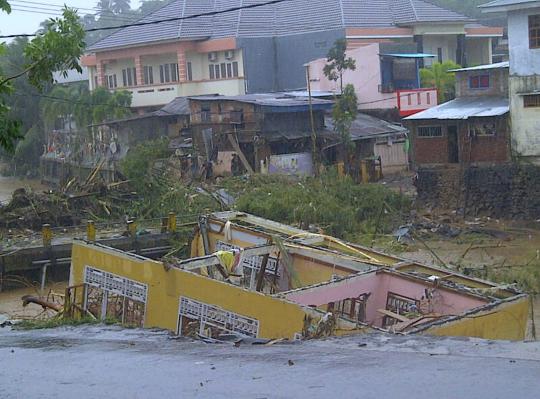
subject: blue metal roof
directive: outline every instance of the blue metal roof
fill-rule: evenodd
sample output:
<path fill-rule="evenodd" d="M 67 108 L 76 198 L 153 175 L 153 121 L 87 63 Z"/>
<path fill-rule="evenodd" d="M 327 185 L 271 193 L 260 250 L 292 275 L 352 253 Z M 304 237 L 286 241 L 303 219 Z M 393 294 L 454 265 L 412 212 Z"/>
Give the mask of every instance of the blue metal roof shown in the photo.
<path fill-rule="evenodd" d="M 432 58 L 436 57 L 436 56 L 432 54 L 422 53 L 405 53 L 403 54 L 394 53 L 390 54 L 380 54 L 380 56 L 394 57 L 397 58 Z"/>

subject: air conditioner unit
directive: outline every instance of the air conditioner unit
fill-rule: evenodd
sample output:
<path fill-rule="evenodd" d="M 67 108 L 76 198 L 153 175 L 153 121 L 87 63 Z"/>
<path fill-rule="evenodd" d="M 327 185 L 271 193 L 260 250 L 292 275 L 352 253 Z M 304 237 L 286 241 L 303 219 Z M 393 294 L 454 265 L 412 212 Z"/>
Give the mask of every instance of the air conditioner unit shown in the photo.
<path fill-rule="evenodd" d="M 231 60 L 233 59 L 235 54 L 234 50 L 227 50 L 229 51 L 225 51 L 225 57 L 227 60 Z"/>
<path fill-rule="evenodd" d="M 217 52 L 212 52 L 208 53 L 208 60 L 211 62 L 216 62 L 218 60 L 218 56 Z"/>

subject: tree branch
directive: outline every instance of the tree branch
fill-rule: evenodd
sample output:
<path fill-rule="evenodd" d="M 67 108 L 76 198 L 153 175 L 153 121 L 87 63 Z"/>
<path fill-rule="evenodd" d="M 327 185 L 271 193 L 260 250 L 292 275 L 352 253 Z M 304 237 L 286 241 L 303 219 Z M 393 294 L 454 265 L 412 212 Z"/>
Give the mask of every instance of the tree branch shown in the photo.
<path fill-rule="evenodd" d="M 15 75 L 6 78 L 0 81 L 0 87 L 12 80 L 14 80 L 23 76 L 29 72 L 39 64 L 43 59 L 40 59 L 34 63 L 29 66 L 24 70 Z"/>

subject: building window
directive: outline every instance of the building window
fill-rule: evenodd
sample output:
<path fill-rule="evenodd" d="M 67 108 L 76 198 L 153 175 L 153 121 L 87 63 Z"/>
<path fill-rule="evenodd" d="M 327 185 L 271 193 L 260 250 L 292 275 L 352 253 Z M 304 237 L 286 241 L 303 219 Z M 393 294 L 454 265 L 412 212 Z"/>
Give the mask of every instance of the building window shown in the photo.
<path fill-rule="evenodd" d="M 443 63 L 443 50 L 442 48 L 438 48 L 437 51 L 438 62 L 441 63 Z"/>
<path fill-rule="evenodd" d="M 486 136 L 495 136 L 496 134 L 496 123 L 491 122 L 493 123 L 469 123 L 469 136 L 471 137 Z"/>
<path fill-rule="evenodd" d="M 239 67 L 238 62 L 234 62 L 217 64 L 209 64 L 209 79 L 213 80 L 214 79 L 223 79 L 237 77 L 239 76 Z"/>
<path fill-rule="evenodd" d="M 441 137 L 443 136 L 442 131 L 442 126 L 420 126 L 417 131 L 418 133 L 418 137 L 425 138 L 437 137 Z"/>
<path fill-rule="evenodd" d="M 105 81 L 108 88 L 111 89 L 117 88 L 117 79 L 116 74 L 112 74 L 114 75 L 106 75 L 105 77 Z"/>
<path fill-rule="evenodd" d="M 136 74 L 136 69 L 134 68 L 127 68 L 122 70 L 123 86 L 128 87 L 135 86 L 137 85 Z"/>
<path fill-rule="evenodd" d="M 143 71 L 144 69 L 144 84 L 146 85 L 153 84 L 154 82 L 153 71 L 153 67 L 151 66 L 144 66 Z"/>
<path fill-rule="evenodd" d="M 480 75 L 476 76 L 471 76 L 469 79 L 469 88 L 474 89 L 482 89 L 489 88 L 490 86 L 490 76 L 488 75 Z"/>
<path fill-rule="evenodd" d="M 220 65 L 221 71 L 221 76 L 222 78 L 226 78 L 227 76 L 226 68 L 226 64 L 225 63 L 221 63 Z"/>
<path fill-rule="evenodd" d="M 187 70 L 187 79 L 188 81 L 192 81 L 193 79 L 192 68 L 192 64 L 191 62 L 187 62 L 186 66 Z"/>
<path fill-rule="evenodd" d="M 166 64 L 160 65 L 160 82 L 163 83 L 177 82 L 178 80 L 178 64 L 176 63 L 169 63 L 171 64 Z"/>
<path fill-rule="evenodd" d="M 524 107 L 527 108 L 533 108 L 540 107 L 540 94 L 532 94 L 530 95 L 525 95 L 523 96 L 524 102 Z"/>
<path fill-rule="evenodd" d="M 211 122 L 211 108 L 208 106 L 204 106 L 202 107 L 201 108 L 201 121 L 204 122 Z"/>
<path fill-rule="evenodd" d="M 430 105 L 431 103 L 431 93 L 428 92 L 426 96 L 427 98 L 427 104 Z"/>
<path fill-rule="evenodd" d="M 540 15 L 530 15 L 529 18 L 529 47 L 532 49 L 540 48 Z"/>

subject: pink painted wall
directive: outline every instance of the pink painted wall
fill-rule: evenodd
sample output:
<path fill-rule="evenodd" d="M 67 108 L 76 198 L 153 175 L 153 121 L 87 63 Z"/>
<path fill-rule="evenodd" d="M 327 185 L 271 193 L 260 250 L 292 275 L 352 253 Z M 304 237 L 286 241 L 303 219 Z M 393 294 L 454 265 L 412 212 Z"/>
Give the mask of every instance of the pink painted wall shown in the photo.
<path fill-rule="evenodd" d="M 424 294 L 424 289 L 433 287 L 398 276 L 384 273 L 372 273 L 332 284 L 290 293 L 285 297 L 294 302 L 308 306 L 319 306 L 349 298 L 355 298 L 364 293 L 371 293 L 366 309 L 367 323 L 381 326 L 383 316 L 376 310 L 385 308 L 387 296 L 390 292 L 414 299 L 420 300 Z M 451 315 L 458 315 L 469 309 L 484 305 L 488 302 L 445 290 L 437 289 L 434 294 L 433 303 L 435 313 Z"/>
<path fill-rule="evenodd" d="M 379 53 L 379 43 L 368 45 L 347 51 L 347 55 L 356 60 L 356 69 L 353 71 L 346 71 L 344 74 L 344 85 L 349 83 L 354 85 L 358 99 L 360 109 L 382 109 L 397 108 L 397 97 L 395 93 L 379 93 L 379 86 L 381 83 L 381 75 Z M 339 82 L 330 81 L 324 76 L 323 69 L 327 59 L 322 58 L 309 63 L 311 83 L 312 90 L 329 91 L 339 92 L 340 87 Z"/>

